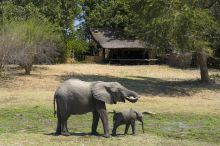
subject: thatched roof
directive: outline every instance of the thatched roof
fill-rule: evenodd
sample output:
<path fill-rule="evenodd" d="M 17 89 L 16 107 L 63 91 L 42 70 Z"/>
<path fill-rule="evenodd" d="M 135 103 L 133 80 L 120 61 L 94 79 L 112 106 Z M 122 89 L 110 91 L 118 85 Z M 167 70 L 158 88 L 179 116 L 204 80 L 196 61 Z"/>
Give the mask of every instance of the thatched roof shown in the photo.
<path fill-rule="evenodd" d="M 138 40 L 133 38 L 134 39 L 130 38 L 129 39 L 124 35 L 123 35 L 122 31 L 115 30 L 111 29 L 103 29 L 98 28 L 100 29 L 90 29 L 90 31 L 95 41 L 103 48 L 109 49 L 124 48 L 138 48 L 142 49 L 146 48 L 144 42 Z"/>

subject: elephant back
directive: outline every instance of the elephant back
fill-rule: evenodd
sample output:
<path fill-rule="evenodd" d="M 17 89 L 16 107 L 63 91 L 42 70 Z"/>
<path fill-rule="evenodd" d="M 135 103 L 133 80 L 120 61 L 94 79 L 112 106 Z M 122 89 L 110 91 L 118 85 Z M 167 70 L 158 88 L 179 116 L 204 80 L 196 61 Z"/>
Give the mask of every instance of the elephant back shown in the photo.
<path fill-rule="evenodd" d="M 65 104 L 68 108 L 69 111 L 73 114 L 82 114 L 87 112 L 91 112 L 93 109 L 92 103 L 91 86 L 91 82 L 86 82 L 76 79 L 70 79 L 60 84 L 55 93 L 56 99 L 58 103 L 60 103 Z"/>

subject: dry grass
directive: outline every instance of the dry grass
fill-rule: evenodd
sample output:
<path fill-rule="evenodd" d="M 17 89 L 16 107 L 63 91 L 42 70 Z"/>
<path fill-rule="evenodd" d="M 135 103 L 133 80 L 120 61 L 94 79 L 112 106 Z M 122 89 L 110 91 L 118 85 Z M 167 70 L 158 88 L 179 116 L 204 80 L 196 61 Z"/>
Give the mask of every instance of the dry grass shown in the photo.
<path fill-rule="evenodd" d="M 188 69 L 186 70 L 171 68 L 167 66 L 116 66 L 108 65 L 86 64 L 63 64 L 61 65 L 51 65 L 35 66 L 31 76 L 24 76 L 22 73 L 23 71 L 13 66 L 10 67 L 5 77 L 0 79 L 0 109 L 6 108 L 28 106 L 46 106 L 52 108 L 53 95 L 59 83 L 68 78 L 73 77 L 82 79 L 88 81 L 94 80 L 117 81 L 130 88 L 140 93 L 143 97 L 135 104 L 128 103 L 124 104 L 122 103 L 115 105 L 108 105 L 108 110 L 110 111 L 114 109 L 123 109 L 129 107 L 142 111 L 150 110 L 159 113 L 184 113 L 188 114 L 192 113 L 202 115 L 220 115 L 220 85 L 219 78 L 216 78 L 216 84 L 205 85 L 199 84 L 199 70 L 195 69 Z M 113 139 L 106 139 L 88 136 L 80 136 L 62 137 L 47 136 L 37 133 L 19 133 L 15 134 L 11 133 L 5 133 L 0 135 L 0 145 L 84 145 L 122 145 L 126 142 L 126 145 L 168 145 L 213 145 L 205 142 L 201 142 L 192 140 L 178 140 L 170 138 L 166 138 L 149 134 L 141 134 L 137 136 L 129 136 L 125 137 L 121 136 Z M 220 70 L 210 70 L 210 74 L 214 76 L 220 76 Z"/>
<path fill-rule="evenodd" d="M 52 104 L 53 94 L 59 83 L 66 79 L 71 77 L 80 78 L 86 80 L 94 80 L 117 81 L 121 82 L 124 85 L 141 93 L 143 98 L 136 104 L 120 104 L 113 106 L 109 106 L 109 108 L 123 108 L 128 105 L 134 107 L 142 109 L 142 105 L 146 108 L 156 112 L 187 112 L 210 113 L 220 114 L 220 84 L 212 85 L 200 85 L 197 81 L 199 77 L 199 71 L 195 69 L 186 70 L 171 68 L 164 66 L 114 66 L 108 65 L 86 64 L 67 64 L 65 65 L 35 66 L 31 76 L 26 76 L 22 75 L 22 70 L 16 70 L 12 68 L 10 73 L 7 77 L 0 80 L 0 107 L 8 107 L 16 105 L 31 104 L 35 105 L 38 104 L 43 104 L 48 105 Z M 220 71 L 211 69 L 210 74 L 220 74 Z"/>

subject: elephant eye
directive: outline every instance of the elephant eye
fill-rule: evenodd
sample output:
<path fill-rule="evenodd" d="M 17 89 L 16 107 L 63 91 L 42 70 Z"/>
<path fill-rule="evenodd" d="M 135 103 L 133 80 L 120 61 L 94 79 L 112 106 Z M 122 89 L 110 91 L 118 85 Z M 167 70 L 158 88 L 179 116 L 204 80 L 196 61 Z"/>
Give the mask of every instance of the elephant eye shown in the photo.
<path fill-rule="evenodd" d="M 124 92 L 123 89 L 119 88 L 118 91 L 123 93 Z"/>

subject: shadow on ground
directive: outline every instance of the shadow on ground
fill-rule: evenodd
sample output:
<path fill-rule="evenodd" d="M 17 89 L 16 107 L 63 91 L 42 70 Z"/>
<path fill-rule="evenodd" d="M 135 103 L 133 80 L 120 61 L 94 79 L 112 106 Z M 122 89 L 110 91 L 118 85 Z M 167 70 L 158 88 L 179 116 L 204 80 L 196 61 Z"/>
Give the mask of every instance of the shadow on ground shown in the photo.
<path fill-rule="evenodd" d="M 89 134 L 91 133 L 80 132 L 76 133 L 72 132 L 71 131 L 69 136 L 90 136 L 103 137 L 103 134 L 93 135 Z M 61 135 L 57 135 L 54 133 L 44 133 L 44 135 L 53 136 L 63 136 Z M 119 133 L 119 134 L 112 136 L 114 137 L 118 136 L 122 137 L 126 136 L 125 134 Z M 133 134 L 129 134 L 129 132 L 127 135 L 131 135 Z"/>
<path fill-rule="evenodd" d="M 105 76 L 101 75 L 79 74 L 78 74 L 74 72 L 63 75 L 46 75 L 47 78 L 47 76 L 51 76 L 56 77 L 58 81 L 62 81 L 66 80 L 70 78 L 77 78 L 86 81 L 99 81 L 114 82 L 118 82 L 125 86 L 126 87 L 139 93 L 140 94 L 148 96 L 170 96 L 174 97 L 181 96 L 189 96 L 199 92 L 204 89 L 209 90 L 215 91 L 220 90 L 220 76 L 216 75 L 209 76 L 217 81 L 215 84 L 214 82 L 207 85 L 206 84 L 202 84 L 199 79 L 195 80 L 178 80 L 178 79 L 170 81 L 159 78 L 146 77 L 140 76 L 129 76 L 121 78 L 119 77 L 105 75 Z M 5 86 L 7 85 L 5 83 L 9 82 L 15 77 L 11 75 L 9 76 L 1 77 L 0 81 L 0 85 Z M 13 75 L 17 75 L 21 77 L 22 73 L 16 71 L 20 68 L 17 66 L 13 66 L 11 67 L 12 73 L 14 69 L 14 71 Z M 32 69 L 35 70 L 42 70 L 40 69 L 46 70 L 49 68 L 45 67 L 39 67 L 37 66 Z M 31 74 L 31 76 L 40 77 L 38 78 L 43 78 L 44 74 L 43 76 L 38 74 Z"/>
<path fill-rule="evenodd" d="M 82 132 L 76 133 L 70 132 L 70 136 L 91 136 L 91 134 L 90 133 L 86 133 Z M 55 133 L 44 133 L 44 135 L 58 136 L 60 136 L 55 134 Z M 101 136 L 101 135 L 100 134 L 100 136 Z"/>
<path fill-rule="evenodd" d="M 62 81 L 72 78 L 77 78 L 86 81 L 99 81 L 114 82 L 118 82 L 125 86 L 126 87 L 139 93 L 144 95 L 151 96 L 170 96 L 174 97 L 179 96 L 189 96 L 193 94 L 197 93 L 204 89 L 211 90 L 220 90 L 220 84 L 215 83 L 211 83 L 207 85 L 200 82 L 200 80 L 181 80 L 169 81 L 158 78 L 145 77 L 139 76 L 133 76 L 122 78 L 120 78 L 112 76 L 92 75 L 85 74 L 81 74 L 71 73 L 73 74 L 68 74 L 63 76 L 59 76 L 58 79 Z"/>

